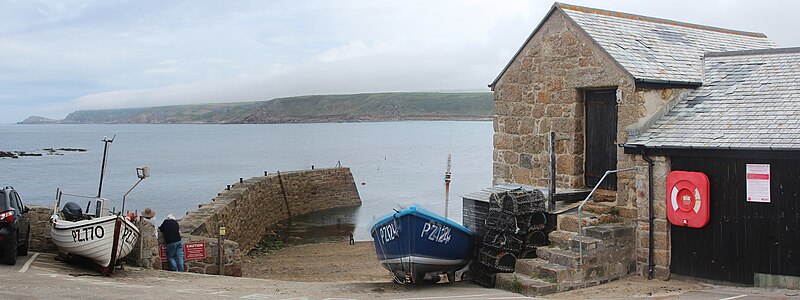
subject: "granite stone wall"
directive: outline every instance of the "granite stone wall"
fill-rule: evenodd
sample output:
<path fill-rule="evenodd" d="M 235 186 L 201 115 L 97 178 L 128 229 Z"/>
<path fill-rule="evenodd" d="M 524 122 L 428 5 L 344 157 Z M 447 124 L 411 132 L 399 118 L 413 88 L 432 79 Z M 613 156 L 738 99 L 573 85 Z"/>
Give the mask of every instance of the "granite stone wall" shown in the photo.
<path fill-rule="evenodd" d="M 50 224 L 49 220 L 53 212 L 53 207 L 39 206 L 29 206 L 28 206 L 30 210 L 28 214 L 30 221 L 30 234 L 29 251 L 38 252 L 42 252 L 57 253 L 57 248 L 52 242 Z"/>
<path fill-rule="evenodd" d="M 187 268 L 193 272 L 214 274 L 218 273 L 217 240 L 220 224 L 226 228 L 225 255 L 223 261 L 226 275 L 241 276 L 241 255 L 254 247 L 266 233 L 269 226 L 290 217 L 333 208 L 360 205 L 361 201 L 350 168 L 330 168 L 288 172 L 251 178 L 235 184 L 220 193 L 208 203 L 200 205 L 198 209 L 189 213 L 179 220 L 182 236 L 188 237 L 187 241 L 206 241 L 207 260 L 187 262 Z"/>
<path fill-rule="evenodd" d="M 548 134 L 552 131 L 557 133 L 556 154 L 557 169 L 556 188 L 584 188 L 585 121 L 583 96 L 585 91 L 596 89 L 617 89 L 617 133 L 616 144 L 624 144 L 630 136 L 638 134 L 691 90 L 660 86 L 636 86 L 633 78 L 624 70 L 580 28 L 561 12 L 556 10 L 522 48 L 520 54 L 513 60 L 494 86 L 494 128 L 493 183 L 498 184 L 517 184 L 546 187 L 548 182 Z M 646 260 L 649 243 L 647 215 L 648 211 L 647 164 L 640 156 L 625 153 L 620 147 L 617 151 L 617 169 L 642 166 L 639 170 L 617 174 L 617 191 L 611 191 L 608 204 L 638 211 L 637 228 L 636 259 L 641 263 L 642 257 Z M 668 158 L 658 157 L 654 194 L 656 206 L 655 238 L 657 274 L 662 278 L 669 275 L 669 227 L 664 210 L 664 179 L 670 168 Z"/>
<path fill-rule="evenodd" d="M 583 91 L 593 89 L 621 89 L 623 99 L 619 106 L 620 114 L 618 128 L 623 128 L 633 121 L 624 117 L 626 111 L 635 109 L 637 105 L 633 101 L 634 81 L 579 28 L 560 11 L 556 11 L 550 18 L 546 20 L 496 84 L 494 90 L 494 184 L 513 183 L 534 186 L 547 186 L 548 146 L 548 134 L 552 131 L 556 132 L 558 141 L 556 146 L 557 176 L 557 188 L 579 188 L 584 186 L 584 114 Z M 620 136 L 618 141 L 624 141 L 625 136 Z"/>
<path fill-rule="evenodd" d="M 655 277 L 662 279 L 669 279 L 670 273 L 671 250 L 670 225 L 666 215 L 666 178 L 671 170 L 669 158 L 654 155 L 653 177 L 654 227 L 654 251 Z M 642 172 L 637 173 L 635 177 L 636 202 L 638 208 L 638 217 L 636 221 L 636 251 L 637 273 L 644 276 L 648 274 L 649 254 L 649 209 L 647 163 L 642 160 L 641 156 L 637 156 L 637 161 L 641 162 Z"/>
<path fill-rule="evenodd" d="M 187 270 L 191 272 L 210 274 L 219 274 L 219 245 L 217 237 L 220 223 L 226 227 L 223 262 L 225 266 L 225 275 L 234 276 L 242 276 L 241 256 L 258 243 L 266 232 L 268 227 L 291 216 L 296 216 L 332 208 L 360 205 L 361 201 L 350 168 L 331 168 L 288 172 L 255 177 L 232 184 L 230 190 L 226 189 L 208 203 L 199 205 L 198 209 L 189 213 L 178 221 L 181 227 L 181 235 L 184 243 L 195 242 L 205 242 L 206 258 L 202 260 L 194 260 L 186 261 Z M 146 268 L 169 269 L 168 264 L 159 262 L 159 243 L 155 235 L 156 226 L 148 221 L 140 219 L 136 223 L 140 230 L 140 237 L 133 252 L 123 260 L 128 264 Z M 52 207 L 31 207 L 31 239 L 30 250 L 40 252 L 58 252 L 51 240 L 49 219 L 52 214 Z"/>

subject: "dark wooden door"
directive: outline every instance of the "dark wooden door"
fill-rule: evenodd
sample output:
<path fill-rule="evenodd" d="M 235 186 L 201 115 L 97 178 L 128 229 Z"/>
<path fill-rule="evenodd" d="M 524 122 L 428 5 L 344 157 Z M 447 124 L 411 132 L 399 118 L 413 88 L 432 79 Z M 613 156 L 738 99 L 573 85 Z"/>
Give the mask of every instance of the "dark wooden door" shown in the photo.
<path fill-rule="evenodd" d="M 584 166 L 585 176 L 585 183 L 587 187 L 592 187 L 597 184 L 606 171 L 616 169 L 617 163 L 617 149 L 616 145 L 617 123 L 616 90 L 600 90 L 598 91 L 585 91 L 585 148 L 585 162 Z M 599 187 L 605 189 L 616 190 L 617 185 L 616 174 L 610 174 Z"/>
<path fill-rule="evenodd" d="M 690 228 L 671 225 L 671 272 L 695 277 L 747 284 L 754 284 L 754 273 L 800 276 L 800 183 L 800 160 L 769 160 L 753 158 L 746 159 L 697 157 L 672 157 L 672 170 L 700 171 L 707 175 L 710 182 L 710 221 L 704 228 Z M 746 166 L 748 164 L 770 164 L 770 189 L 771 201 L 767 203 L 746 202 Z"/>

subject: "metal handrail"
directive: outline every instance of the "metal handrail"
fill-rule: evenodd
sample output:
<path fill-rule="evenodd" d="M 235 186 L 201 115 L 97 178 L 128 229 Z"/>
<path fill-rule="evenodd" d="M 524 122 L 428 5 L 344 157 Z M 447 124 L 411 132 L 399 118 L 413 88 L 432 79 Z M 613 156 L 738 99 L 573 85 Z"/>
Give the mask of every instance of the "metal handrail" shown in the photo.
<path fill-rule="evenodd" d="M 579 242 L 579 265 L 582 266 L 582 250 L 583 246 L 582 244 L 583 240 L 582 221 L 583 223 L 582 214 L 582 209 L 585 204 L 590 198 L 599 186 L 609 174 L 627 171 L 639 170 L 641 168 L 637 166 L 636 167 L 626 168 L 625 169 L 607 170 L 598 182 L 587 196 L 581 203 L 578 208 L 578 234 L 581 239 Z"/>

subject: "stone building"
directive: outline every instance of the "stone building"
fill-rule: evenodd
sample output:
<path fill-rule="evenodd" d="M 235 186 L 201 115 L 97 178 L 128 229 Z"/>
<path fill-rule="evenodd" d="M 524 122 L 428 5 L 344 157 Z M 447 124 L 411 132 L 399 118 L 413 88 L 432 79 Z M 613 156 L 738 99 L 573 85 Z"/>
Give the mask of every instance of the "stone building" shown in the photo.
<path fill-rule="evenodd" d="M 771 145 L 795 154 L 800 148 L 800 134 L 796 126 L 800 117 L 800 82 L 798 78 L 800 57 L 796 49 L 762 50 L 778 47 L 775 43 L 762 34 L 711 27 L 623 13 L 556 3 L 489 87 L 494 91 L 494 128 L 493 177 L 495 185 L 520 185 L 544 188 L 548 183 L 548 137 L 550 132 L 556 132 L 556 184 L 559 189 L 593 188 L 606 170 L 641 166 L 640 170 L 611 176 L 598 186 L 609 196 L 605 204 L 630 213 L 625 215 L 636 227 L 636 269 L 639 274 L 669 278 L 673 256 L 670 226 L 666 216 L 665 178 L 673 168 L 671 157 L 675 155 L 715 157 L 724 151 L 769 150 Z M 749 95 L 761 91 L 769 91 L 768 96 L 755 99 Z M 759 111 L 760 118 L 744 118 L 747 111 Z M 774 131 L 787 128 L 794 130 L 785 135 Z M 772 106 L 753 105 L 751 101 L 776 104 Z M 781 126 L 766 126 L 776 119 Z M 781 60 L 792 62 L 781 69 Z M 678 149 L 680 153 L 670 153 L 664 149 Z M 649 213 L 651 208 L 655 219 L 651 222 Z M 653 193 L 648 192 L 652 181 Z M 649 165 L 653 176 L 647 174 Z"/>

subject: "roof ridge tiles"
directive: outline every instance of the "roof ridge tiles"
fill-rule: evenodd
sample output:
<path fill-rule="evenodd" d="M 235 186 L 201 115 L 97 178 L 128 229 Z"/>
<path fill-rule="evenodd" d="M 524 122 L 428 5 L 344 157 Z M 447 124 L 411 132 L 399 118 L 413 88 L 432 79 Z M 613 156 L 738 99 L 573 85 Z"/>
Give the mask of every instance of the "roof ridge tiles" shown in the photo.
<path fill-rule="evenodd" d="M 706 57 L 718 57 L 735 56 L 756 55 L 779 54 L 787 54 L 800 53 L 800 47 L 788 47 L 786 48 L 772 48 L 749 50 L 734 51 L 718 52 L 707 52 L 703 55 Z"/>
<path fill-rule="evenodd" d="M 633 14 L 613 11 L 586 7 L 556 2 L 554 5 L 562 9 L 577 11 L 582 12 L 636 20 L 684 27 L 718 32 L 723 33 L 762 38 L 768 38 L 765 34 L 761 33 L 727 29 L 716 27 L 682 22 Z"/>

